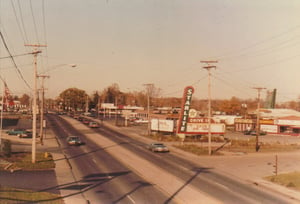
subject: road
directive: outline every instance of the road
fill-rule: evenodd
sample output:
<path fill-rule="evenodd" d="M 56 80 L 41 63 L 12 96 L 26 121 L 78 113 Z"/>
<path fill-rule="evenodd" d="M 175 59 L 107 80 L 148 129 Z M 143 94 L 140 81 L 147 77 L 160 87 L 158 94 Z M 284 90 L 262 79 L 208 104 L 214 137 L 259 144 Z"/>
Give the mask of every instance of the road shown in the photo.
<path fill-rule="evenodd" d="M 139 166 L 138 162 L 129 163 L 129 161 L 122 159 L 122 155 L 117 155 L 116 151 L 112 152 L 110 147 L 105 148 L 97 146 L 97 141 L 104 137 L 108 138 L 115 144 L 128 152 L 136 156 L 143 160 L 148 162 L 152 166 L 158 167 L 161 171 L 157 176 L 158 177 L 165 172 L 177 179 L 183 184 L 174 191 L 166 199 L 162 197 L 157 203 L 169 203 L 186 189 L 191 188 L 203 193 L 215 199 L 221 203 L 290 203 L 284 198 L 252 185 L 248 183 L 242 182 L 218 173 L 213 169 L 206 168 L 197 163 L 181 158 L 174 153 L 164 154 L 155 154 L 149 151 L 145 148 L 147 143 L 138 140 L 104 126 L 98 129 L 93 130 L 86 128 L 82 128 L 83 124 L 75 120 L 75 125 L 78 130 L 74 129 L 67 121 L 74 123 L 73 119 L 67 118 L 63 119 L 56 116 L 51 116 L 51 120 L 58 120 L 59 127 L 63 127 L 68 130 L 60 130 L 58 134 L 63 135 L 73 134 L 78 135 L 86 139 L 88 146 L 78 148 L 70 148 L 63 145 L 63 147 L 70 158 L 72 165 L 76 166 L 81 174 L 84 174 L 82 183 L 86 182 L 85 178 L 90 175 L 96 175 L 100 172 L 113 172 L 113 179 L 105 177 L 104 180 L 109 181 L 108 184 L 98 182 L 97 191 L 104 192 L 104 196 L 100 199 L 115 200 L 118 198 L 125 198 L 126 192 L 132 192 L 132 190 L 118 191 L 120 184 L 115 184 L 111 180 L 117 181 L 123 179 L 121 182 L 125 189 L 133 189 L 140 188 L 136 185 L 132 187 L 125 182 L 134 183 L 128 175 L 134 174 L 133 171 L 137 172 L 148 180 L 148 182 L 138 177 L 138 182 L 151 186 L 153 182 L 156 178 L 152 177 L 147 177 L 148 172 L 142 170 Z M 113 156 L 124 162 L 128 162 L 126 168 L 116 161 L 114 165 L 111 162 L 110 154 L 116 154 Z M 158 182 L 159 187 L 165 191 L 170 192 L 163 182 L 164 178 L 160 178 L 161 181 Z M 145 197 L 142 192 L 140 200 L 147 201 L 153 203 L 153 196 Z M 112 187 L 117 189 L 112 192 L 105 192 Z M 99 199 L 98 194 L 91 195 L 95 200 Z M 194 199 L 195 203 L 199 202 L 195 197 Z M 82 149 L 82 152 L 78 153 L 78 149 Z M 83 188 L 82 190 L 91 193 Z M 89 138 L 84 136 L 89 134 Z M 109 171 L 105 168 L 111 168 Z M 90 172 L 89 169 L 95 170 Z M 152 190 L 156 193 L 157 190 Z M 73 152 L 74 149 L 77 151 Z"/>
<path fill-rule="evenodd" d="M 143 179 L 138 175 L 109 154 L 102 148 L 95 144 L 90 140 L 81 132 L 59 117 L 53 115 L 49 115 L 48 120 L 52 129 L 53 129 L 66 156 L 72 167 L 72 173 L 77 181 L 71 188 L 77 189 L 85 200 L 91 203 L 163 203 L 169 199 L 166 194 L 160 191 L 150 183 Z M 65 140 L 68 135 L 76 135 L 81 137 L 85 141 L 86 145 L 78 146 L 68 146 Z M 175 203 L 173 200 L 169 203 Z"/>
<path fill-rule="evenodd" d="M 172 153 L 170 154 L 154 154 L 145 148 L 148 143 L 143 143 L 118 132 L 114 131 L 104 126 L 103 128 L 96 131 L 108 137 L 116 143 L 124 143 L 123 147 L 128 149 L 137 155 L 150 162 L 154 165 L 156 165 L 184 181 L 185 183 L 193 186 L 225 203 L 287 203 L 286 200 L 279 198 L 275 195 L 241 182 L 225 176 L 213 171 L 213 169 L 209 169 L 185 159 L 183 159 Z"/>

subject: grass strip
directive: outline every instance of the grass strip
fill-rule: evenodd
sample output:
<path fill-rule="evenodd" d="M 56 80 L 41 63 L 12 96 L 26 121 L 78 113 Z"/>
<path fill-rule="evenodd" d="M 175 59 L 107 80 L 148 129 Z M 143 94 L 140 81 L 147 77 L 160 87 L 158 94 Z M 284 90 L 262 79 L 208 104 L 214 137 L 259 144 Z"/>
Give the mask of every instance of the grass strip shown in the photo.
<path fill-rule="evenodd" d="M 32 157 L 31 153 L 27 152 L 20 152 L 16 153 L 12 153 L 10 157 L 4 158 L 7 161 L 13 164 L 13 168 L 17 169 L 28 170 L 44 170 L 51 169 L 55 168 L 55 163 L 51 154 L 49 153 L 44 153 L 40 152 L 36 153 L 36 162 L 34 163 L 32 163 Z"/>
<path fill-rule="evenodd" d="M 0 199 L 1 204 L 7 204 L 26 203 L 33 203 L 54 204 L 62 204 L 64 203 L 60 195 L 50 193 L 46 192 L 36 192 L 22 189 L 18 189 L 6 187 L 0 187 Z"/>
<path fill-rule="evenodd" d="M 292 173 L 287 173 L 271 176 L 265 177 L 265 179 L 274 183 L 285 186 L 286 187 L 294 189 L 300 191 L 300 172 L 290 172 Z"/>

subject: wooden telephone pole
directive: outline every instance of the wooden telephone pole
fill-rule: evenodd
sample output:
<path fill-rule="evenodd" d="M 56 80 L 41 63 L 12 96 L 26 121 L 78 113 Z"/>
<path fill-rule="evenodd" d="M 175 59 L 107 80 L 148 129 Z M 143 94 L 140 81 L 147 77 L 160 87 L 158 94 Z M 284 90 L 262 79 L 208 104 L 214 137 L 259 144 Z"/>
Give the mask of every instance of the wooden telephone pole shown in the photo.
<path fill-rule="evenodd" d="M 206 64 L 206 65 L 202 67 L 208 71 L 208 154 L 210 155 L 212 154 L 211 147 L 211 118 L 212 120 L 211 111 L 212 113 L 211 108 L 211 69 L 217 67 L 214 65 L 210 65 L 213 63 L 218 63 L 218 61 L 199 61 L 202 63 Z"/>
<path fill-rule="evenodd" d="M 41 93 L 42 91 L 40 110 L 40 139 L 41 145 L 45 144 L 43 143 L 44 133 L 43 131 L 44 127 L 44 105 L 45 95 L 44 80 L 45 78 L 49 78 L 49 75 L 38 75 L 38 77 L 42 78 Z"/>
<path fill-rule="evenodd" d="M 37 50 L 37 48 L 42 47 L 46 47 L 46 45 L 34 44 L 27 44 L 24 46 L 34 47 L 34 51 L 32 53 L 34 57 L 34 78 L 33 97 L 33 103 L 32 112 L 33 116 L 32 129 L 32 163 L 35 163 L 36 161 L 36 128 L 37 110 L 37 55 L 42 52 L 39 50 Z"/>
<path fill-rule="evenodd" d="M 257 106 L 257 114 L 256 129 L 256 151 L 257 153 L 260 147 L 259 145 L 259 141 L 258 137 L 260 133 L 260 94 L 263 89 L 267 89 L 265 88 L 259 87 L 255 87 L 252 89 L 256 89 L 258 93 L 257 101 L 258 99 Z"/>

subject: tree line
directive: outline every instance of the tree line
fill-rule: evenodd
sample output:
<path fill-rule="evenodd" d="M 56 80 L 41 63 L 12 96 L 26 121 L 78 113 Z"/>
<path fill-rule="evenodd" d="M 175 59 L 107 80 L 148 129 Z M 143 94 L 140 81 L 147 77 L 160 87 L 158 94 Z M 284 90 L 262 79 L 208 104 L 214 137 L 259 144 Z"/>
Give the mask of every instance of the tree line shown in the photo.
<path fill-rule="evenodd" d="M 146 86 L 144 91 L 122 92 L 118 84 L 115 83 L 105 88 L 100 92 L 96 91 L 89 96 L 86 91 L 76 88 L 69 88 L 61 92 L 57 98 L 53 99 L 46 99 L 45 103 L 50 108 L 61 106 L 62 109 L 85 110 L 97 109 L 101 103 L 111 103 L 117 106 L 121 105 L 147 107 L 149 98 L 151 108 L 158 107 L 181 107 L 181 98 L 177 97 L 165 97 L 161 95 L 161 90 L 154 85 Z M 230 115 L 241 115 L 256 110 L 257 106 L 257 99 L 240 99 L 236 97 L 233 97 L 229 99 L 213 99 L 211 104 L 213 109 L 211 110 Z M 206 114 L 208 108 L 208 101 L 205 99 L 198 99 L 193 96 L 191 107 Z M 300 109 L 300 103 L 296 101 L 289 101 L 284 103 L 276 104 L 275 108 L 287 108 L 299 111 Z M 19 100 L 21 104 L 30 106 L 30 97 L 24 93 L 21 97 L 14 96 L 14 100 Z M 264 100 L 261 100 L 261 107 L 264 107 Z"/>

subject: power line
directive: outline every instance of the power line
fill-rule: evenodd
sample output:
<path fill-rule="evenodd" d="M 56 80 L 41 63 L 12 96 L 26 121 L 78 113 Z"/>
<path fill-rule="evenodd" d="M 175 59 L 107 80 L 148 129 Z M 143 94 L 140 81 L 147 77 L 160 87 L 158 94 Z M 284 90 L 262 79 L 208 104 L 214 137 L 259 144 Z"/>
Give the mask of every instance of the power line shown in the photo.
<path fill-rule="evenodd" d="M 39 39 L 38 34 L 37 27 L 34 14 L 33 10 L 32 1 L 33 0 L 28 1 L 30 2 L 30 8 L 33 21 L 34 28 L 36 36 L 37 41 L 39 44 Z"/>
<path fill-rule="evenodd" d="M 18 6 L 21 19 L 21 21 L 23 29 L 25 36 L 26 42 L 28 42 L 27 32 L 26 31 L 24 22 L 23 13 L 21 7 L 20 0 L 18 0 Z"/>
<path fill-rule="evenodd" d="M 5 59 L 13 57 L 17 57 L 22 56 L 30 55 L 33 53 L 23 53 L 25 54 L 11 55 L 13 56 L 0 57 L 0 59 Z"/>
<path fill-rule="evenodd" d="M 249 93 L 244 91 L 246 90 L 240 86 L 233 85 L 221 78 L 217 77 L 217 76 L 212 74 L 212 77 L 222 82 L 228 86 L 228 87 L 232 88 L 232 89 L 237 91 L 238 92 L 245 94 L 245 92 L 247 96 L 248 94 L 250 98 L 251 96 L 251 95 L 246 93 Z"/>
<path fill-rule="evenodd" d="M 11 59 L 13 63 L 15 68 L 16 68 L 17 72 L 18 73 L 20 77 L 29 89 L 31 89 L 30 85 L 28 83 L 23 76 L 23 75 L 17 65 L 14 59 L 14 58 L 11 53 L 6 43 L 3 35 L 1 31 L 0 30 L 0 35 L 4 45 L 7 51 L 10 56 Z"/>
<path fill-rule="evenodd" d="M 26 34 L 25 34 L 24 35 L 22 30 L 21 27 L 17 14 L 14 4 L 14 3 L 12 0 L 11 3 L 13 10 L 14 15 L 17 23 L 17 28 L 18 26 L 19 31 L 21 34 L 21 36 L 25 45 L 26 41 L 27 43 L 27 38 Z M 23 28 L 24 28 L 24 24 L 23 23 Z M 24 34 L 25 32 L 25 30 L 24 30 Z"/>
<path fill-rule="evenodd" d="M 45 10 L 45 0 L 42 0 L 42 15 L 43 25 L 44 37 L 44 41 L 46 45 L 48 44 L 47 41 L 47 34 L 46 25 Z M 49 64 L 48 61 L 48 47 L 45 47 L 46 63 L 47 68 Z M 43 57 L 42 59 L 42 64 L 43 62 Z"/>
<path fill-rule="evenodd" d="M 238 50 L 229 52 L 229 54 L 225 54 L 218 56 L 217 56 L 213 58 L 222 59 L 222 61 L 223 61 L 229 58 L 232 58 L 236 56 L 236 54 L 240 55 L 241 52 L 249 50 L 267 42 L 273 40 L 282 36 L 286 34 L 292 32 L 290 31 L 296 30 L 300 28 L 300 25 L 298 25 L 296 26 L 278 34 L 262 40 L 260 41 L 258 41 L 246 47 L 242 48 Z"/>

